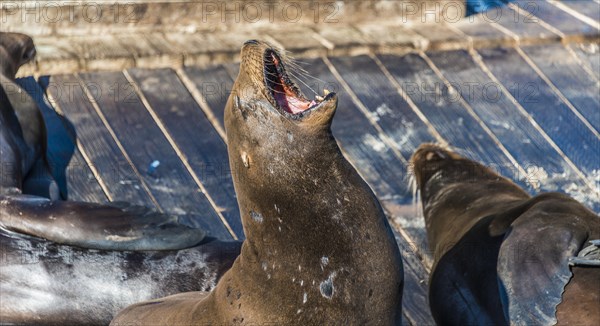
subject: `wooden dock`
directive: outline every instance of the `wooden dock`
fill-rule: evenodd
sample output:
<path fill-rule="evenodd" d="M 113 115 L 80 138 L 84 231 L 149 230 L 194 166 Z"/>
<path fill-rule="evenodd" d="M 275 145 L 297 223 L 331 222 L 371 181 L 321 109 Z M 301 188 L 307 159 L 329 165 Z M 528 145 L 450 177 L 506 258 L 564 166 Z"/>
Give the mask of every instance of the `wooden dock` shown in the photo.
<path fill-rule="evenodd" d="M 595 211 L 600 211 L 600 54 L 597 41 L 589 43 L 590 35 L 597 40 L 599 31 L 569 12 L 562 11 L 563 18 L 540 17 L 549 23 L 511 25 L 509 20 L 499 29 L 481 29 L 457 28 L 470 45 L 465 48 L 416 50 L 403 54 L 370 53 L 350 56 L 325 55 L 300 60 L 310 77 L 303 78 L 303 92 L 309 96 L 326 88 L 339 93 L 339 108 L 333 123 L 333 131 L 346 156 L 376 193 L 397 233 L 405 264 L 404 311 L 407 325 L 434 325 L 427 303 L 427 282 L 432 260 L 427 246 L 423 219 L 410 180 L 410 156 L 421 142 L 447 143 L 467 156 L 491 166 L 534 194 L 543 191 L 559 191 L 568 193 Z M 202 67 L 190 66 L 155 69 L 132 68 L 121 71 L 77 73 L 23 78 L 18 81 L 41 105 L 49 131 L 48 154 L 53 170 L 69 199 L 99 202 L 118 200 L 127 201 L 172 213 L 188 215 L 190 222 L 203 227 L 213 236 L 223 239 L 244 239 L 228 162 L 223 121 L 223 110 L 238 69 L 236 62 Z M 505 42 L 491 45 L 485 42 L 491 33 Z M 519 42 L 530 38 L 540 39 L 553 34 L 542 42 Z M 570 10 L 581 10 L 575 5 Z"/>

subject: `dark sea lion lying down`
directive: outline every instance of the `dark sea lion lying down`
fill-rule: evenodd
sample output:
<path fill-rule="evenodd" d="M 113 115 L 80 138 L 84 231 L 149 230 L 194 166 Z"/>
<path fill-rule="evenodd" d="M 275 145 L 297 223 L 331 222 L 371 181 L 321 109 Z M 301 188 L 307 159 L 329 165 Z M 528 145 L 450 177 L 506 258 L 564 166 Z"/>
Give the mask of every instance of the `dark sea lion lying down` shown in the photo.
<path fill-rule="evenodd" d="M 434 262 L 430 279 L 430 307 L 437 323 L 447 325 L 485 325 L 498 324 L 541 325 L 558 324 L 600 325 L 600 258 L 598 248 L 588 242 L 600 238 L 600 220 L 598 216 L 570 197 L 559 193 L 545 193 L 532 197 L 513 183 L 481 165 L 435 145 L 422 145 L 413 156 L 415 176 L 421 194 L 429 244 L 434 253 Z"/>
<path fill-rule="evenodd" d="M 234 325 L 391 325 L 400 323 L 403 277 L 401 257 L 385 215 L 371 190 L 342 155 L 329 128 L 337 106 L 337 97 L 333 92 L 314 101 L 307 100 L 290 80 L 286 72 L 286 60 L 280 52 L 263 42 L 249 41 L 243 45 L 241 67 L 226 108 L 225 117 L 230 164 L 246 237 L 240 255 L 230 270 L 221 278 L 215 290 L 209 293 L 185 293 L 134 305 L 119 313 L 111 325 Z"/>
<path fill-rule="evenodd" d="M 176 217 L 157 213 L 145 208 L 122 203 L 100 204 L 54 200 L 59 197 L 56 185 L 47 169 L 45 154 L 46 132 L 43 119 L 33 99 L 13 81 L 17 69 L 35 55 L 33 43 L 28 36 L 16 33 L 0 33 L 0 62 L 2 73 L 0 77 L 0 156 L 2 171 L 0 182 L 0 323 L 21 324 L 107 324 L 118 310 L 132 303 L 180 292 L 211 289 L 220 275 L 230 266 L 239 253 L 241 244 L 237 242 L 227 243 L 206 240 L 204 231 L 181 224 Z M 46 170 L 35 178 L 28 178 L 34 169 Z M 197 246 L 204 239 L 205 244 Z"/>

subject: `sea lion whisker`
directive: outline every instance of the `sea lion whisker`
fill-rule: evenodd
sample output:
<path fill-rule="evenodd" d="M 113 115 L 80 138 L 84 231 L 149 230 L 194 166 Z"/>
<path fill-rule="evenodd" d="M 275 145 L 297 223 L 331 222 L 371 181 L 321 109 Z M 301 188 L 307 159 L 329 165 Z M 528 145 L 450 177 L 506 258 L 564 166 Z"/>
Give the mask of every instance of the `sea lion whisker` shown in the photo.
<path fill-rule="evenodd" d="M 292 73 L 290 73 L 294 78 L 305 86 L 316 95 L 319 96 L 319 95 L 320 94 L 307 84 L 307 83 L 297 76 L 296 76 Z"/>

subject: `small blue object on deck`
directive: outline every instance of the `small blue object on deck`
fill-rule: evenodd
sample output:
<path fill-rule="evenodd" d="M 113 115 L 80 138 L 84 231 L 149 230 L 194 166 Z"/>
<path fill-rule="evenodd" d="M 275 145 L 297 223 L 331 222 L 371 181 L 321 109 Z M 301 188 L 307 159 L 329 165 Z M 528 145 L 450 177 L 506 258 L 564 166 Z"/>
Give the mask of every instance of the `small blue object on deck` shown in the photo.
<path fill-rule="evenodd" d="M 159 167 L 160 163 L 161 162 L 157 160 L 153 160 L 155 161 L 151 162 L 148 168 L 148 173 L 149 175 L 153 175 L 158 167 Z"/>

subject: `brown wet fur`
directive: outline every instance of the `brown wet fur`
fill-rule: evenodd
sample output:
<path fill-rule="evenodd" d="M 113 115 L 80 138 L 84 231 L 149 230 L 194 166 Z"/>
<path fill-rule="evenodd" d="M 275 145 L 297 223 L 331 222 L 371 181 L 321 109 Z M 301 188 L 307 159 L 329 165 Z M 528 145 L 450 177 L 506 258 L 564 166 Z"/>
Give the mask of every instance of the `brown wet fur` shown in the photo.
<path fill-rule="evenodd" d="M 14 79 L 17 72 L 20 67 L 32 60 L 36 53 L 33 41 L 29 36 L 20 33 L 0 32 L 0 67 L 2 75 L 10 79 Z"/>
<path fill-rule="evenodd" d="M 17 33 L 0 32 L 0 84 L 3 94 L 0 105 L 0 125 L 2 133 L 2 138 L 0 163 L 4 166 L 14 166 L 13 176 L 4 176 L 0 182 L 0 194 L 20 192 L 23 187 L 22 181 L 38 160 L 42 159 L 45 150 L 46 140 L 46 130 L 41 114 L 34 100 L 14 82 L 14 78 L 19 68 L 33 59 L 36 53 L 35 47 L 31 38 L 25 34 Z M 45 161 L 42 165 L 47 169 Z"/>
<path fill-rule="evenodd" d="M 557 317 L 558 321 L 557 325 L 600 325 L 600 268 L 586 267 L 580 267 L 576 266 L 572 267 L 573 277 L 565 289 L 563 296 L 563 301 L 557 306 Z"/>
<path fill-rule="evenodd" d="M 150 304 L 143 303 L 128 307 L 117 316 L 111 325 L 125 325 L 131 323 L 163 325 L 217 324 L 226 325 L 400 325 L 403 276 L 401 258 L 386 217 L 372 191 L 342 155 L 329 129 L 338 100 L 333 96 L 317 110 L 310 112 L 299 120 L 285 116 L 269 102 L 263 80 L 263 54 L 270 46 L 264 42 L 250 41 L 243 46 L 241 69 L 226 107 L 225 118 L 230 163 L 246 236 L 240 256 L 208 297 L 184 294 L 163 299 L 160 303 Z"/>
<path fill-rule="evenodd" d="M 419 147 L 412 159 L 417 184 L 421 194 L 429 245 L 434 252 L 434 262 L 430 278 L 429 302 L 436 323 L 447 325 L 516 324 L 552 324 L 556 322 L 556 307 L 563 299 L 566 306 L 558 316 L 560 321 L 578 319 L 581 325 L 597 324 L 592 319 L 594 314 L 578 314 L 576 309 L 566 308 L 581 303 L 588 307 L 596 302 L 595 310 L 600 310 L 597 299 L 598 291 L 592 294 L 593 288 L 580 288 L 576 277 L 572 279 L 577 283 L 568 283 L 571 276 L 567 258 L 575 256 L 589 240 L 599 238 L 600 220 L 598 216 L 570 197 L 557 193 L 546 193 L 532 197 L 512 182 L 479 163 L 469 160 L 438 145 L 426 144 Z M 589 281 L 584 272 L 583 282 Z M 562 293 L 568 282 L 567 291 Z"/>

